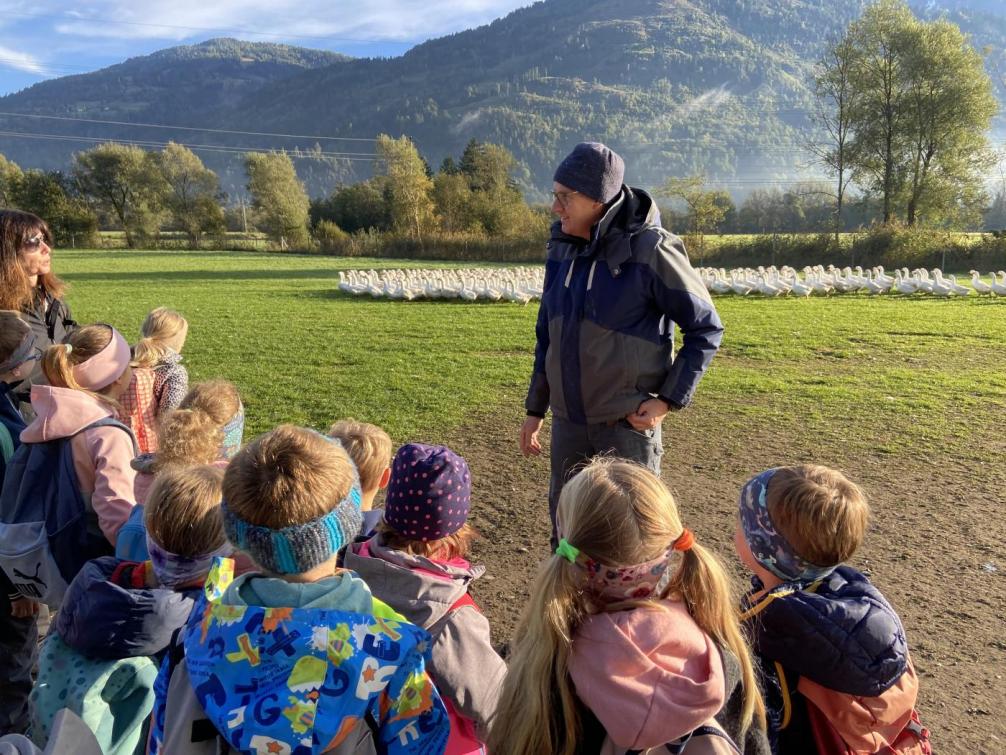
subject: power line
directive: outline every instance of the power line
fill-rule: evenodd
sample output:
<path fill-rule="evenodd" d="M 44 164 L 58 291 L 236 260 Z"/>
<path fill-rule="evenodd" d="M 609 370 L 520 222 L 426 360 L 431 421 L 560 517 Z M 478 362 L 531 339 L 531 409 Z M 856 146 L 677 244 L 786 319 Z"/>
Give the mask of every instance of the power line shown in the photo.
<path fill-rule="evenodd" d="M 70 141 L 92 143 L 118 143 L 131 146 L 165 148 L 169 142 L 91 137 L 78 137 L 55 134 L 47 134 L 0 130 L 0 137 L 9 137 L 53 141 Z M 373 162 L 384 160 L 379 155 L 369 153 L 329 152 L 316 152 L 309 154 L 293 152 L 284 150 L 290 158 L 307 159 L 331 158 L 340 160 Z M 235 154 L 242 154 L 250 152 L 261 152 L 263 148 L 253 147 L 233 147 L 221 145 L 203 145 L 174 142 L 195 151 L 205 151 Z"/>
<path fill-rule="evenodd" d="M 203 127 L 182 126 L 141 122 L 139 123 L 108 120 L 34 114 L 0 111 L 0 116 L 30 118 L 112 125 L 135 127 L 168 129 L 210 133 L 221 133 L 235 135 L 241 135 L 322 140 L 337 140 L 367 142 L 377 142 L 376 138 L 329 136 L 297 134 L 290 134 L 222 129 Z"/>

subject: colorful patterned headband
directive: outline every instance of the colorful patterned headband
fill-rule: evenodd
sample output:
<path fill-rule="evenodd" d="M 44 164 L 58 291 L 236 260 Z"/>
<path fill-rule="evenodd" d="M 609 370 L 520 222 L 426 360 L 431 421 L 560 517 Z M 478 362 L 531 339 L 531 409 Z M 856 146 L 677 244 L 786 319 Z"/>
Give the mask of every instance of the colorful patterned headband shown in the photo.
<path fill-rule="evenodd" d="M 739 504 L 741 525 L 749 548 L 756 561 L 777 577 L 785 581 L 812 582 L 827 576 L 834 570 L 835 566 L 823 567 L 814 564 L 800 557 L 774 526 L 767 506 L 767 488 L 778 468 L 774 468 L 759 474 L 747 482 L 742 489 Z"/>
<path fill-rule="evenodd" d="M 13 353 L 4 361 L 0 365 L 0 373 L 4 373 L 14 369 L 30 359 L 39 357 L 39 353 L 36 347 L 36 337 L 33 331 L 29 330 Z"/>
<path fill-rule="evenodd" d="M 224 437 L 220 450 L 220 458 L 226 460 L 232 459 L 240 449 L 241 443 L 243 438 L 244 422 L 245 417 L 243 405 L 239 403 L 239 408 L 237 413 L 223 426 L 222 430 Z"/>
<path fill-rule="evenodd" d="M 172 553 L 162 548 L 146 533 L 146 541 L 152 567 L 160 585 L 174 589 L 187 585 L 197 580 L 204 581 L 215 558 L 231 556 L 234 547 L 228 542 L 208 554 L 192 557 L 187 557 Z"/>
<path fill-rule="evenodd" d="M 302 574 L 323 563 L 359 534 L 362 524 L 361 502 L 362 496 L 357 476 L 347 495 L 328 513 L 311 521 L 277 530 L 247 522 L 229 509 L 225 500 L 221 505 L 225 530 L 230 541 L 235 547 L 250 554 L 258 565 L 275 574 Z"/>
<path fill-rule="evenodd" d="M 623 566 L 605 565 L 583 553 L 563 538 L 554 552 L 585 572 L 585 590 L 595 599 L 603 604 L 613 604 L 635 599 L 644 599 L 661 593 L 666 586 L 670 576 L 667 571 L 673 551 L 687 551 L 694 545 L 694 536 L 686 528 L 672 546 L 655 558 L 645 563 Z"/>
<path fill-rule="evenodd" d="M 111 339 L 106 347 L 96 354 L 80 364 L 73 366 L 72 371 L 73 376 L 78 385 L 86 390 L 99 391 L 110 385 L 124 373 L 131 361 L 130 347 L 124 337 L 113 327 L 108 325 L 112 333 Z"/>

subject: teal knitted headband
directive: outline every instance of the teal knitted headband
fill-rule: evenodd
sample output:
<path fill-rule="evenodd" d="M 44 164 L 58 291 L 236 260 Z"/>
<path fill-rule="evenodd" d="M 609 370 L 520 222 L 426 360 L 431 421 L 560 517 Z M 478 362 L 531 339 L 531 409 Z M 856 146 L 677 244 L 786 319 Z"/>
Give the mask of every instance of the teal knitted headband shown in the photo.
<path fill-rule="evenodd" d="M 362 497 L 358 475 L 354 467 L 354 479 L 348 493 L 330 512 L 311 521 L 277 530 L 247 522 L 228 507 L 226 501 L 221 502 L 225 531 L 231 544 L 250 555 L 260 567 L 277 574 L 301 574 L 325 562 L 341 548 L 359 535 L 362 525 L 361 501 Z"/>

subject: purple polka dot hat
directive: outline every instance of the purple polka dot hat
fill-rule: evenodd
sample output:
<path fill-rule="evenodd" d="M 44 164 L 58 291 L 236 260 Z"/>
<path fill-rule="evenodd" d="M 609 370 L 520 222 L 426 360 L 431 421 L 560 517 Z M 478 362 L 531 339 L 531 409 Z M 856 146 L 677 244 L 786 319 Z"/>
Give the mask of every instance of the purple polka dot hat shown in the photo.
<path fill-rule="evenodd" d="M 441 539 L 459 530 L 466 522 L 470 510 L 471 478 L 467 462 L 447 447 L 418 444 L 406 444 L 399 449 L 393 461 L 384 514 L 384 521 L 402 535 L 414 540 L 429 541 Z"/>

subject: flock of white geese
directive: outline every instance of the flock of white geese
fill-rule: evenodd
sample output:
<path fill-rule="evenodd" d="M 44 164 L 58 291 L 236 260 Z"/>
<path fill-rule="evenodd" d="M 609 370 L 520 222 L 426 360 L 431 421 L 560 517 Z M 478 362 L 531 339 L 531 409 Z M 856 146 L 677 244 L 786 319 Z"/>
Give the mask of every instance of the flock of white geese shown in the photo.
<path fill-rule="evenodd" d="M 947 298 L 972 296 L 1006 297 L 1006 271 L 991 272 L 984 281 L 979 271 L 971 270 L 969 285 L 962 285 L 954 274 L 946 275 L 939 269 L 897 269 L 892 276 L 881 265 L 870 269 L 817 265 L 796 269 L 789 266 L 727 269 L 723 268 L 699 267 L 697 271 L 708 291 L 714 295 L 807 297 L 821 295 L 864 293 L 870 295 L 924 295 Z M 339 290 L 347 294 L 401 300 L 432 299 L 458 299 L 464 301 L 507 301 L 524 304 L 541 298 L 544 282 L 544 266 L 506 268 L 470 268 L 358 270 L 339 271 Z"/>
<path fill-rule="evenodd" d="M 864 271 L 862 267 L 837 269 L 833 266 L 820 266 L 805 266 L 800 272 L 789 266 L 777 267 L 739 268 L 728 271 L 723 268 L 699 268 L 698 271 L 709 293 L 718 294 L 808 297 L 814 295 L 846 294 L 861 292 L 871 295 L 900 295 L 907 296 L 921 294 L 947 298 L 977 295 L 1006 297 L 1006 272 L 990 273 L 990 282 L 985 282 L 977 270 L 970 271 L 970 285 L 962 285 L 954 274 L 946 275 L 937 267 L 931 270 L 900 268 L 890 275 L 880 266 Z"/>

